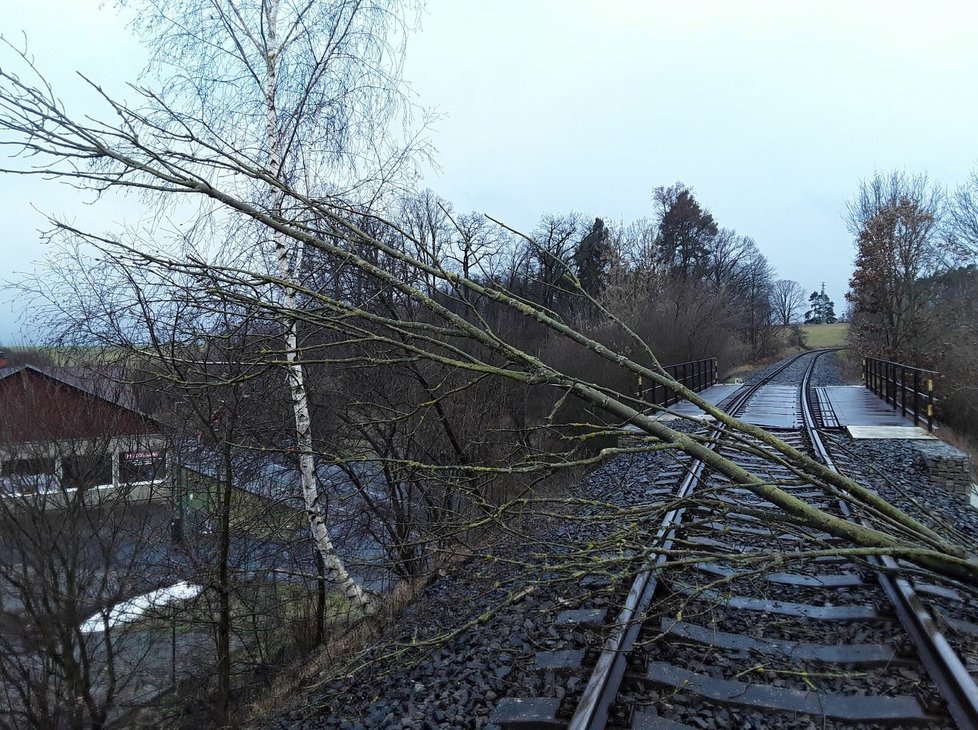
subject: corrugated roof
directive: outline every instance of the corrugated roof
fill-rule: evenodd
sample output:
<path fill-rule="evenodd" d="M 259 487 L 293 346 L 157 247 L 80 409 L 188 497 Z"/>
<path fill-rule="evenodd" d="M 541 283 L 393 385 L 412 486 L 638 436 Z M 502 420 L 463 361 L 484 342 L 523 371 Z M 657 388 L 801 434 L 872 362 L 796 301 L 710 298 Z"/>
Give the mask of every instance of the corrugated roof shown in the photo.
<path fill-rule="evenodd" d="M 144 418 L 155 422 L 154 418 L 138 410 L 134 389 L 131 382 L 125 378 L 126 370 L 117 366 L 103 366 L 100 370 L 87 366 L 63 367 L 26 365 L 0 369 L 0 381 L 16 373 L 28 370 L 130 411 Z"/>
<path fill-rule="evenodd" d="M 105 366 L 97 369 L 87 366 L 77 366 L 73 367 L 39 367 L 38 370 L 62 382 L 131 410 L 137 411 L 135 394 L 131 383 L 126 380 L 124 368 L 114 366 Z"/>
<path fill-rule="evenodd" d="M 16 366 L 14 367 L 8 367 L 0 368 L 0 380 L 22 369 L 27 366 Z"/>
<path fill-rule="evenodd" d="M 83 391 L 131 410 L 137 411 L 135 394 L 131 383 L 125 379 L 125 369 L 115 366 L 108 366 L 98 369 L 87 366 L 36 366 L 28 364 L 14 367 L 0 368 L 0 380 L 23 370 L 31 370 L 42 374 Z"/>

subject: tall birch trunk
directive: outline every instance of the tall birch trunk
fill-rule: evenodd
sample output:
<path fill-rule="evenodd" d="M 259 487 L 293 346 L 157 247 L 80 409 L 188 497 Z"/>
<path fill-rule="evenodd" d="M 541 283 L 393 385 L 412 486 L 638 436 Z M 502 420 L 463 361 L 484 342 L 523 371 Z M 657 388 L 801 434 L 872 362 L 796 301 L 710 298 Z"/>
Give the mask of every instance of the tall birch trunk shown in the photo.
<path fill-rule="evenodd" d="M 376 610 L 376 604 L 349 573 L 336 551 L 328 530 L 314 463 L 312 429 L 304 371 L 298 352 L 298 323 L 296 317 L 285 315 L 285 345 L 286 375 L 295 418 L 296 444 L 299 458 L 301 487 L 312 536 L 317 550 L 322 559 L 326 579 L 340 586 L 347 598 L 368 615 Z M 266 109 L 266 136 L 269 170 L 276 178 L 282 174 L 282 164 L 276 99 L 278 54 L 280 50 L 277 31 L 279 0 L 267 0 L 264 4 L 267 34 L 265 99 Z M 280 279 L 291 282 L 301 259 L 301 249 L 297 251 L 294 262 L 290 264 L 289 247 L 283 234 L 275 230 L 273 238 Z M 296 291 L 285 284 L 282 289 L 285 312 L 296 312 Z M 270 209 L 273 215 L 280 216 L 285 194 L 274 188 L 270 193 Z M 302 242 L 292 242 L 296 246 L 302 246 Z"/>

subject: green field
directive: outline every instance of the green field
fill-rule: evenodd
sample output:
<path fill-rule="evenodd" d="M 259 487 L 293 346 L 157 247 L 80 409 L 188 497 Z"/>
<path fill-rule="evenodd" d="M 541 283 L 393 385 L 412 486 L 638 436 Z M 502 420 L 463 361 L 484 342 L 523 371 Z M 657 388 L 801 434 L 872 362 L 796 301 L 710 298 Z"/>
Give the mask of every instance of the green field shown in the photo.
<path fill-rule="evenodd" d="M 802 326 L 802 329 L 805 334 L 807 347 L 814 349 L 830 347 L 842 347 L 848 344 L 846 340 L 849 326 L 848 323 L 837 323 L 835 324 L 809 325 Z"/>

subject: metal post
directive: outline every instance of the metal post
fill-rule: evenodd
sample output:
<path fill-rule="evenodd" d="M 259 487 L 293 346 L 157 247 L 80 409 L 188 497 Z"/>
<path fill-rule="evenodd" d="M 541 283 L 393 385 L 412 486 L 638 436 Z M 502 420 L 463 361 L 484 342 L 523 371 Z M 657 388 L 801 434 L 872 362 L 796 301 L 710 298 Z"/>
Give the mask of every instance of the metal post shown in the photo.
<path fill-rule="evenodd" d="M 920 370 L 914 370 L 913 387 L 913 402 L 914 424 L 916 426 L 918 425 L 919 417 L 919 401 L 920 379 Z"/>
<path fill-rule="evenodd" d="M 933 402 L 933 377 L 929 376 L 927 379 L 928 392 L 927 401 L 928 432 L 933 430 L 933 417 L 934 413 Z"/>
<path fill-rule="evenodd" d="M 176 647 L 177 643 L 176 638 L 176 611 L 174 608 L 171 615 L 171 687 L 175 688 L 176 686 L 177 663 L 176 654 Z"/>
<path fill-rule="evenodd" d="M 892 363 L 887 365 L 887 390 L 888 398 L 887 402 L 890 403 L 895 411 L 895 393 L 894 389 L 895 377 L 895 369 Z"/>
<path fill-rule="evenodd" d="M 906 385 L 905 383 L 906 369 L 901 366 L 900 371 L 900 381 L 901 403 L 901 415 L 905 417 L 906 415 Z"/>

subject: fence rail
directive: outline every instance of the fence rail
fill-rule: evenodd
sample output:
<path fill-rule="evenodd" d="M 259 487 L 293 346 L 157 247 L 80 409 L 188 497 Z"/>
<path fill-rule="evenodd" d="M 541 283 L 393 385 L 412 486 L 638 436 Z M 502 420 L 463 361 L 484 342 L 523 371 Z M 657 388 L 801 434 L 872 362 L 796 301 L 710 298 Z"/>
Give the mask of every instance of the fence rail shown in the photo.
<path fill-rule="evenodd" d="M 903 416 L 912 415 L 915 426 L 925 421 L 929 432 L 933 430 L 937 399 L 934 392 L 935 381 L 938 376 L 938 372 L 879 359 L 866 357 L 863 361 L 863 380 L 866 387 L 892 406 L 894 410 L 899 408 Z"/>
<path fill-rule="evenodd" d="M 691 390 L 696 391 L 704 390 L 717 382 L 718 378 L 718 361 L 716 357 L 697 360 L 663 366 L 663 369 L 673 378 Z M 639 397 L 650 403 L 667 407 L 680 401 L 681 397 L 661 384 L 655 382 L 649 388 L 643 388 L 641 378 L 639 384 Z"/>

